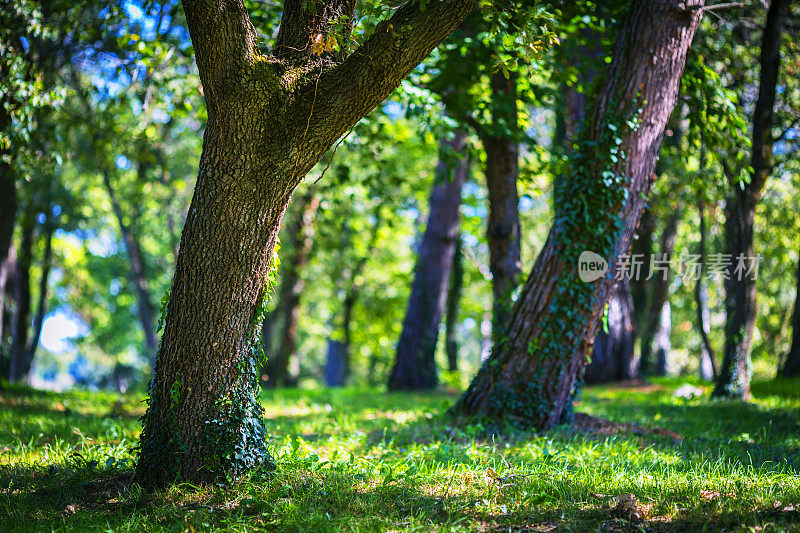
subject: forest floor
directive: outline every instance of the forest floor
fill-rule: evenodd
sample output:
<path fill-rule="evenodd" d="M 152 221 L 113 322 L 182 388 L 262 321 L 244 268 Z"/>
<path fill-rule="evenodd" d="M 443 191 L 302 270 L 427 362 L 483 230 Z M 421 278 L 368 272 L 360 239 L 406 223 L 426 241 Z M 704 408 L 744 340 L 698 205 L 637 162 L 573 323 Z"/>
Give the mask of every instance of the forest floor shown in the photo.
<path fill-rule="evenodd" d="M 708 386 L 693 380 L 662 379 L 646 383 L 585 388 L 574 427 L 539 433 L 507 431 L 501 436 L 479 425 L 455 427 L 442 413 L 455 401 L 455 393 L 391 394 L 365 389 L 266 392 L 263 398 L 278 471 L 257 473 L 226 486 L 176 486 L 157 492 L 146 492 L 130 481 L 142 397 L 89 392 L 49 393 L 11 387 L 0 393 L 0 531 L 45 530 L 182 531 L 231 530 L 345 531 L 404 530 L 555 531 L 698 531 L 703 530 L 800 531 L 800 380 L 755 383 L 753 403 L 709 401 Z"/>

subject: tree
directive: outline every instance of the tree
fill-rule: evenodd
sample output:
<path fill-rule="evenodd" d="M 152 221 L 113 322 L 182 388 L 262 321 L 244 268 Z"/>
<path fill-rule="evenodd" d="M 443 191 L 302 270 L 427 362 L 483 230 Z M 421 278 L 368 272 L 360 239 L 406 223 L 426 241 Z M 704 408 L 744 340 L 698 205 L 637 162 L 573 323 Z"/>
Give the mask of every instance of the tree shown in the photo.
<path fill-rule="evenodd" d="M 620 380 L 632 379 L 638 376 L 638 365 L 634 355 L 634 338 L 633 331 L 634 327 L 632 314 L 633 308 L 629 280 L 623 279 L 615 283 L 608 303 L 607 318 L 603 328 L 598 329 L 593 345 L 590 363 L 585 366 L 584 379 L 586 383 L 599 383 Z"/>
<path fill-rule="evenodd" d="M 779 377 L 795 377 L 800 376 L 800 262 L 798 262 L 796 287 L 797 289 L 794 309 L 792 323 L 792 343 L 783 365 L 779 370 Z"/>
<path fill-rule="evenodd" d="M 677 99 L 679 84 L 689 48 L 703 13 L 703 2 L 634 1 L 617 38 L 617 46 L 603 88 L 583 126 L 575 152 L 570 158 L 569 179 L 559 180 L 555 198 L 556 218 L 545 245 L 539 255 L 512 313 L 508 339 L 494 346 L 493 351 L 455 407 L 455 413 L 505 418 L 524 426 L 549 427 L 561 421 L 594 338 L 597 323 L 608 300 L 618 256 L 628 250 L 652 184 L 656 160 L 667 123 Z M 611 270 L 593 283 L 582 283 L 575 275 L 579 257 L 584 250 L 596 252 L 607 261 Z"/>
<path fill-rule="evenodd" d="M 725 347 L 723 363 L 713 394 L 719 397 L 750 399 L 750 394 L 752 334 L 756 318 L 756 266 L 753 245 L 755 210 L 765 183 L 772 171 L 773 163 L 773 146 L 774 110 L 781 59 L 780 50 L 783 29 L 791 0 L 773 0 L 769 6 L 762 36 L 758 97 L 753 111 L 752 130 L 751 175 L 748 183 L 736 183 L 733 172 L 728 165 L 723 164 L 732 182 L 732 192 L 726 203 L 726 221 L 725 226 L 727 251 L 731 259 L 725 284 L 726 302 Z"/>
<path fill-rule="evenodd" d="M 420 244 L 412 288 L 400 338 L 398 342 L 395 363 L 390 375 L 388 385 L 390 390 L 427 389 L 435 387 L 438 381 L 435 353 L 439 335 L 439 327 L 447 297 L 448 285 L 459 236 L 459 211 L 462 189 L 467 177 L 469 165 L 469 156 L 465 155 L 467 136 L 463 131 L 457 131 L 452 139 L 442 139 L 440 146 L 440 159 L 436 171 L 436 178 L 429 199 L 429 211 L 425 231 Z"/>
<path fill-rule="evenodd" d="M 327 150 L 399 84 L 455 27 L 475 6 L 473 0 L 410 1 L 376 26 L 366 41 L 348 56 L 355 4 L 352 0 L 317 1 L 285 0 L 282 22 L 270 56 L 258 49 L 256 32 L 241 1 L 186 0 L 184 7 L 206 101 L 208 116 L 197 183 L 183 232 L 148 406 L 143 425 L 135 477 L 144 484 L 165 483 L 177 478 L 198 481 L 241 472 L 269 462 L 257 393 L 258 336 L 278 228 L 293 190 Z"/>

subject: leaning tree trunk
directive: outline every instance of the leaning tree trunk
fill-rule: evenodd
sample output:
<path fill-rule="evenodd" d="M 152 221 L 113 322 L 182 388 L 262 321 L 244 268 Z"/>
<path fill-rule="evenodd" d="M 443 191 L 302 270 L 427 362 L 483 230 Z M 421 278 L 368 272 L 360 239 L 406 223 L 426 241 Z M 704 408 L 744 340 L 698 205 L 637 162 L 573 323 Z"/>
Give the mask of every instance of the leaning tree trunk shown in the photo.
<path fill-rule="evenodd" d="M 103 170 L 103 182 L 123 239 L 130 267 L 129 277 L 134 286 L 137 300 L 137 307 L 140 323 L 145 336 L 145 344 L 147 351 L 147 359 L 153 364 L 155 360 L 158 344 L 154 311 L 145 270 L 144 259 L 139 240 L 125 220 L 121 205 L 111 182 L 111 178 L 108 170 Z"/>
<path fill-rule="evenodd" d="M 792 344 L 783 366 L 779 370 L 778 377 L 795 377 L 800 376 L 800 261 L 798 261 L 797 279 L 796 286 L 796 295 L 792 325 Z"/>
<path fill-rule="evenodd" d="M 503 337 L 513 304 L 512 297 L 520 282 L 522 274 L 520 261 L 521 243 L 517 181 L 519 172 L 518 159 L 519 148 L 516 139 L 518 125 L 516 79 L 515 74 L 507 77 L 500 71 L 491 76 L 490 84 L 492 92 L 492 122 L 491 131 L 482 137 L 486 158 L 485 173 L 489 204 L 487 235 L 493 294 L 492 336 L 495 343 Z"/>
<path fill-rule="evenodd" d="M 263 317 L 265 293 L 280 223 L 293 190 L 330 147 L 387 96 L 474 7 L 474 0 L 447 0 L 423 4 L 410 2 L 397 9 L 389 20 L 382 21 L 360 47 L 347 56 L 354 2 L 347 0 L 316 1 L 286 0 L 274 56 L 265 56 L 258 45 L 258 36 L 242 1 L 186 0 L 183 4 L 208 111 L 198 178 L 183 232 L 147 410 L 143 422 L 135 479 L 144 484 L 164 484 L 176 479 L 198 482 L 237 474 L 269 462 L 256 373 L 262 361 L 257 339 Z M 310 34 L 339 43 L 341 52 L 329 52 L 310 45 Z"/>
<path fill-rule="evenodd" d="M 450 274 L 449 283 L 447 294 L 445 318 L 445 347 L 448 363 L 448 370 L 451 372 L 458 372 L 458 343 L 456 337 L 456 331 L 459 309 L 459 305 L 463 289 L 464 265 L 463 248 L 463 240 L 459 235 L 456 239 L 453 263 Z"/>
<path fill-rule="evenodd" d="M 400 338 L 398 342 L 395 361 L 388 384 L 390 390 L 426 389 L 435 387 L 438 382 L 435 354 L 441 317 L 444 310 L 449 280 L 459 232 L 459 209 L 462 189 L 468 172 L 469 160 L 464 154 L 453 168 L 449 168 L 446 160 L 442 158 L 437 166 L 435 181 L 429 200 L 430 208 L 426 228 L 419 247 L 418 256 L 412 288 Z M 441 149 L 463 154 L 466 148 L 467 135 L 459 130 L 452 140 L 441 140 Z"/>
<path fill-rule="evenodd" d="M 507 419 L 519 425 L 544 428 L 558 423 L 566 409 L 594 338 L 596 327 L 609 296 L 619 255 L 627 252 L 653 182 L 653 172 L 666 125 L 676 101 L 687 52 L 702 15 L 702 2 L 679 2 L 671 0 L 635 1 L 618 36 L 616 50 L 603 88 L 577 142 L 576 153 L 572 154 L 568 179 L 560 180 L 556 195 L 556 220 L 510 317 L 508 339 L 494 346 L 492 353 L 454 409 L 457 413 Z M 593 251 L 609 262 L 610 270 L 594 281 L 585 283 L 578 278 L 578 261 L 582 251 Z"/>
<path fill-rule="evenodd" d="M 292 359 L 296 358 L 297 344 L 297 329 L 299 320 L 301 296 L 305 285 L 304 271 L 308 263 L 314 239 L 314 229 L 316 214 L 321 198 L 313 190 L 309 190 L 300 198 L 297 215 L 288 230 L 290 258 L 285 262 L 277 306 L 282 319 L 278 345 L 274 355 L 268 354 L 266 369 L 269 386 L 297 386 L 297 372 L 290 369 Z"/>
<path fill-rule="evenodd" d="M 13 340 L 9 376 L 12 382 L 27 380 L 26 362 L 30 321 L 31 301 L 30 296 L 30 272 L 32 261 L 34 238 L 34 222 L 32 218 L 26 215 L 21 223 L 21 238 L 15 273 L 15 291 L 16 309 L 13 326 Z"/>
<path fill-rule="evenodd" d="M 644 316 L 641 330 L 639 371 L 643 375 L 653 375 L 662 376 L 667 374 L 667 355 L 663 350 L 664 344 L 663 340 L 665 323 L 665 308 L 668 300 L 671 269 L 670 265 L 676 239 L 681 210 L 680 206 L 671 212 L 666 222 L 661 237 L 659 253 L 655 255 L 652 265 L 656 267 L 648 276 L 652 275 L 651 287 L 648 296 L 648 307 Z M 655 344 L 658 338 L 661 349 Z"/>
<path fill-rule="evenodd" d="M 721 371 L 713 395 L 721 397 L 749 399 L 752 370 L 750 355 L 756 315 L 756 285 L 757 265 L 753 243 L 755 210 L 765 183 L 773 168 L 773 145 L 774 109 L 780 64 L 780 46 L 790 0 L 773 0 L 769 5 L 761 44 L 759 90 L 753 113 L 753 133 L 750 165 L 752 169 L 751 179 L 747 184 L 732 183 L 733 191 L 726 204 L 726 218 L 725 227 L 727 252 L 731 259 L 725 284 L 726 302 L 725 351 Z"/>
<path fill-rule="evenodd" d="M 607 329 L 598 328 L 594 342 L 590 363 L 585 366 L 584 379 L 587 384 L 601 383 L 636 378 L 638 371 L 634 355 L 633 320 L 633 309 L 629 281 L 624 278 L 617 282 L 612 290 L 607 309 Z"/>

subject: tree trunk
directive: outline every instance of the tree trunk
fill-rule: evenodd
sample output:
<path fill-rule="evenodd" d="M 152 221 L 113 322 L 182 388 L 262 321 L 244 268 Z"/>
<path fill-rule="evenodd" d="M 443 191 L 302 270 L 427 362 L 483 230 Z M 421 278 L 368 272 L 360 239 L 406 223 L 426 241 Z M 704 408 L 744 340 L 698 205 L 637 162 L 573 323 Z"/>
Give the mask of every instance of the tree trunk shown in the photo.
<path fill-rule="evenodd" d="M 697 325 L 701 338 L 701 348 L 699 370 L 701 379 L 710 381 L 718 377 L 718 369 L 716 363 L 716 356 L 710 338 L 710 312 L 708 304 L 708 291 L 703 281 L 703 276 L 706 269 L 707 239 L 704 202 L 700 202 L 698 207 L 699 213 L 699 230 L 700 236 L 698 253 L 700 268 L 694 289 L 694 295 L 697 317 Z"/>
<path fill-rule="evenodd" d="M 655 164 L 667 122 L 674 107 L 687 53 L 702 14 L 702 2 L 677 2 L 669 0 L 635 1 L 618 36 L 617 47 L 604 86 L 578 140 L 576 151 L 570 158 L 569 177 L 558 182 L 555 223 L 512 312 L 508 339 L 498 344 L 456 406 L 456 413 L 504 418 L 521 426 L 547 428 L 562 420 L 592 344 L 599 319 L 608 300 L 618 257 L 628 250 L 654 179 Z M 610 270 L 591 282 L 582 282 L 577 275 L 579 257 L 583 251 L 594 251 L 609 263 Z"/>
<path fill-rule="evenodd" d="M 5 294 L 11 268 L 10 252 L 13 245 L 13 237 L 17 203 L 15 178 L 12 168 L 5 158 L 10 157 L 10 148 L 0 148 L 0 349 L 7 334 L 4 328 Z M 0 100 L 0 131 L 6 131 L 10 123 L 10 116 L 5 112 L 5 108 Z"/>
<path fill-rule="evenodd" d="M 592 354 L 590 363 L 585 368 L 584 379 L 587 384 L 603 383 L 619 380 L 633 379 L 637 376 L 638 370 L 634 356 L 633 319 L 632 315 L 633 307 L 630 291 L 630 285 L 628 279 L 622 279 L 615 284 L 612 290 L 608 305 L 607 318 L 607 332 L 599 327 L 594 341 Z"/>
<path fill-rule="evenodd" d="M 778 377 L 795 377 L 800 376 L 800 260 L 798 264 L 796 290 L 796 297 L 792 325 L 792 344 L 783 366 L 779 370 Z"/>
<path fill-rule="evenodd" d="M 438 382 L 435 354 L 441 317 L 444 309 L 450 275 L 459 232 L 459 210 L 462 188 L 466 179 L 469 164 L 468 157 L 461 155 L 454 168 L 449 168 L 443 154 L 437 166 L 435 182 L 429 200 L 430 209 L 426 227 L 419 249 L 412 288 L 400 338 L 397 347 L 395 363 L 390 376 L 388 385 L 390 390 L 430 389 L 436 386 Z M 442 140 L 440 145 L 442 153 L 450 151 L 463 154 L 466 148 L 467 135 L 460 130 L 452 140 Z"/>
<path fill-rule="evenodd" d="M 517 187 L 518 173 L 518 144 L 515 138 L 518 128 L 516 78 L 513 74 L 508 77 L 498 71 L 491 76 L 490 84 L 492 93 L 492 124 L 490 132 L 482 137 L 486 158 L 485 174 L 489 201 L 489 212 L 487 233 L 492 277 L 493 301 L 492 336 L 496 344 L 504 334 L 513 304 L 512 297 L 521 280 L 519 202 Z"/>
<path fill-rule="evenodd" d="M 276 387 L 280 386 L 289 387 L 297 386 L 297 370 L 290 368 L 296 355 L 297 345 L 297 327 L 299 319 L 301 297 L 305 284 L 304 271 L 308 263 L 314 239 L 314 229 L 316 214 L 321 197 L 310 189 L 300 198 L 297 215 L 288 229 L 290 258 L 285 263 L 277 307 L 283 320 L 281 327 L 278 347 L 273 357 L 268 356 L 267 365 L 270 385 Z"/>
<path fill-rule="evenodd" d="M 110 175 L 108 170 L 103 170 L 103 181 L 125 245 L 126 252 L 130 266 L 129 277 L 134 286 L 136 294 L 139 319 L 144 333 L 148 360 L 154 365 L 158 344 L 155 322 L 155 315 L 145 271 L 144 259 L 139 241 L 136 235 L 126 223 L 122 208 L 112 184 Z"/>
<path fill-rule="evenodd" d="M 464 261 L 462 246 L 463 246 L 463 241 L 459 235 L 456 239 L 453 263 L 450 274 L 449 285 L 447 293 L 445 320 L 445 344 L 448 363 L 448 370 L 451 372 L 458 372 L 458 345 L 456 337 L 456 330 L 461 296 L 463 291 Z"/>
<path fill-rule="evenodd" d="M 652 280 L 648 298 L 648 308 L 643 320 L 640 341 L 640 358 L 639 367 L 641 375 L 666 375 L 667 368 L 664 337 L 667 318 L 665 308 L 668 300 L 671 269 L 670 264 L 676 240 L 678 224 L 680 220 L 681 208 L 674 209 L 667 220 L 661 237 L 659 253 L 654 257 L 654 264 L 657 268 L 652 272 Z M 660 356 L 657 357 L 658 347 L 653 345 L 657 338 L 660 343 Z"/>
<path fill-rule="evenodd" d="M 342 322 L 343 338 L 340 342 L 329 337 L 328 342 L 328 351 L 326 357 L 325 375 L 326 379 L 326 385 L 330 387 L 342 387 L 346 385 L 349 379 L 351 370 L 350 360 L 351 346 L 351 334 L 353 309 L 358 297 L 357 289 L 354 289 L 346 295 L 343 305 L 343 315 Z"/>
<path fill-rule="evenodd" d="M 641 260 L 641 265 L 649 265 L 653 257 L 653 241 L 656 220 L 648 205 L 642 215 L 631 250 L 632 255 Z M 648 286 L 645 271 L 643 273 L 630 279 L 631 293 L 633 304 L 634 340 L 640 338 L 642 327 L 646 320 L 649 303 Z"/>
<path fill-rule="evenodd" d="M 42 259 L 41 274 L 39 285 L 39 295 L 36 314 L 34 318 L 32 332 L 29 345 L 26 350 L 26 354 L 22 370 L 23 375 L 28 379 L 37 348 L 39 345 L 43 323 L 47 311 L 48 289 L 48 284 L 49 276 L 52 264 L 52 240 L 54 229 L 51 223 L 47 223 L 45 230 L 45 247 Z"/>
<path fill-rule="evenodd" d="M 288 0 L 281 23 L 281 44 L 299 52 L 286 59 L 265 55 L 258 47 L 258 36 L 242 1 L 192 0 L 183 3 L 205 99 L 208 118 L 195 191 L 182 234 L 179 254 L 140 442 L 135 478 L 144 485 L 163 484 L 177 479 L 199 482 L 241 473 L 272 461 L 267 453 L 257 376 L 262 360 L 257 340 L 263 318 L 265 294 L 280 222 L 295 187 L 331 146 L 386 97 L 475 6 L 474 0 L 445 0 L 433 3 L 407 2 L 377 26 L 364 43 L 346 58 L 352 4 L 337 0 L 311 3 Z M 331 53 L 309 46 L 309 35 L 327 32 L 340 46 L 341 52 Z"/>
<path fill-rule="evenodd" d="M 753 114 L 753 131 L 751 161 L 752 172 L 750 180 L 747 184 L 732 183 L 733 191 L 726 204 L 726 253 L 730 254 L 731 259 L 725 284 L 726 302 L 725 350 L 722 368 L 713 395 L 719 397 L 749 399 L 752 370 L 750 357 L 753 330 L 756 317 L 756 269 L 753 241 L 755 210 L 764 185 L 773 168 L 773 145 L 774 109 L 780 64 L 780 45 L 790 0 L 773 0 L 769 5 L 761 44 L 759 91 Z"/>
<path fill-rule="evenodd" d="M 26 363 L 30 322 L 31 303 L 30 298 L 30 271 L 32 260 L 34 237 L 34 220 L 29 216 L 25 216 L 22 222 L 21 231 L 21 237 L 15 274 L 15 290 L 16 310 L 14 318 L 14 324 L 12 352 L 10 368 L 10 382 L 27 381 L 27 371 L 29 367 Z"/>

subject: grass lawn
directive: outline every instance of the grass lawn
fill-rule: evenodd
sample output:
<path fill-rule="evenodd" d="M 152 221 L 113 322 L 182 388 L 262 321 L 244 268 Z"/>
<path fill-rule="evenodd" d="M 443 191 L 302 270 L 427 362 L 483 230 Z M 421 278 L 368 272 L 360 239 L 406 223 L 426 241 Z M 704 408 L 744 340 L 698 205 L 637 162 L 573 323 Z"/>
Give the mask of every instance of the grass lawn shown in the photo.
<path fill-rule="evenodd" d="M 176 486 L 149 494 L 130 481 L 133 459 L 130 451 L 138 436 L 141 398 L 89 392 L 49 393 L 11 387 L 0 393 L 0 532 L 23 530 L 195 531 L 264 529 L 298 531 L 449 530 L 534 531 L 638 530 L 697 531 L 707 530 L 800 531 L 800 380 L 754 384 L 753 403 L 708 401 L 708 387 L 694 381 L 707 395 L 688 399 L 675 394 L 687 381 L 669 379 L 636 385 L 586 388 L 578 407 L 577 428 L 562 428 L 541 434 L 508 431 L 501 436 L 479 425 L 456 427 L 441 414 L 454 402 L 455 394 L 390 394 L 368 389 L 265 392 L 263 399 L 278 471 L 257 473 L 226 486 Z"/>

